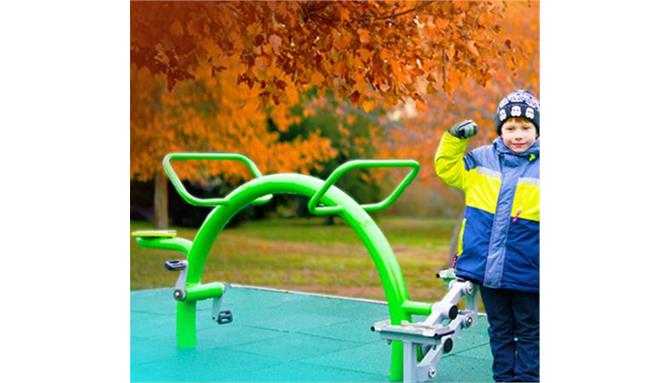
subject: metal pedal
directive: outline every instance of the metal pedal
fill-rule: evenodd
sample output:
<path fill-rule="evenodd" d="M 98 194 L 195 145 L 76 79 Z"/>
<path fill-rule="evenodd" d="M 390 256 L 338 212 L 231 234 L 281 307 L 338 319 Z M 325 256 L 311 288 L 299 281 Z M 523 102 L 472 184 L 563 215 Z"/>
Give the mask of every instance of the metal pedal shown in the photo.
<path fill-rule="evenodd" d="M 181 271 L 187 268 L 187 261 L 178 259 L 176 260 L 169 260 L 164 263 L 164 267 L 169 271 Z"/>
<path fill-rule="evenodd" d="M 219 325 L 231 323 L 233 320 L 233 313 L 229 310 L 223 310 L 219 312 L 217 316 L 216 321 Z"/>

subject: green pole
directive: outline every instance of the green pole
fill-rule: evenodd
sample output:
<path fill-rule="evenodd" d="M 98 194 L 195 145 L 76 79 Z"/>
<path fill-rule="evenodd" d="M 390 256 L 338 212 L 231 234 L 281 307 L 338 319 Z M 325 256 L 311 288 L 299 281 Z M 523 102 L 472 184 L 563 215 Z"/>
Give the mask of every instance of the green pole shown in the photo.
<path fill-rule="evenodd" d="M 177 301 L 176 330 L 176 334 L 177 346 L 181 348 L 192 348 L 196 346 L 197 342 L 196 331 L 196 315 L 197 301 Z"/>

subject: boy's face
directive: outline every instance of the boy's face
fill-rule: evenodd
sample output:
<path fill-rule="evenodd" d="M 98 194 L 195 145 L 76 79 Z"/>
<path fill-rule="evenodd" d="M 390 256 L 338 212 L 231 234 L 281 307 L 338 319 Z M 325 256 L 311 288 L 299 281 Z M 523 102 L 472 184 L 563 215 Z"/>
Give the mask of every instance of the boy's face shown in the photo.
<path fill-rule="evenodd" d="M 513 151 L 519 153 L 526 151 L 536 140 L 537 136 L 535 125 L 531 122 L 525 119 L 514 118 L 508 120 L 502 125 L 501 132 L 501 136 L 505 145 Z"/>

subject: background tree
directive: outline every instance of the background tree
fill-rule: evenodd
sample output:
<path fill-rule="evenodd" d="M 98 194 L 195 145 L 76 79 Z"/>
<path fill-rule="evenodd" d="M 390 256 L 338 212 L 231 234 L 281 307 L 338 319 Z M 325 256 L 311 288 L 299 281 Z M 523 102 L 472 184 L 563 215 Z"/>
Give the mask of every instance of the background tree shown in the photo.
<path fill-rule="evenodd" d="M 280 139 L 294 140 L 299 137 L 305 138 L 315 134 L 328 139 L 336 155 L 322 163 L 323 167 L 312 169 L 309 174 L 325 180 L 337 167 L 350 160 L 376 158 L 380 144 L 381 130 L 379 119 L 383 112 L 379 109 L 369 112 L 355 107 L 348 102 L 339 100 L 329 93 L 324 97 L 318 97 L 316 87 L 311 91 L 306 93 L 303 102 L 291 110 L 295 115 L 300 116 L 300 121 L 291 125 L 284 132 L 280 132 Z M 377 201 L 380 197 L 382 179 L 380 170 L 358 169 L 348 172 L 347 176 L 338 180 L 337 185 L 356 200 L 362 203 Z M 307 215 L 307 199 L 302 199 L 298 207 L 298 215 Z M 325 217 L 327 224 L 333 224 L 335 216 L 329 214 Z"/>
<path fill-rule="evenodd" d="M 392 158 L 414 158 L 422 164 L 417 187 L 410 187 L 407 193 L 415 193 L 411 198 L 405 198 L 406 206 L 400 201 L 389 209 L 398 213 L 402 213 L 408 210 L 416 211 L 420 210 L 427 215 L 446 215 L 463 218 L 463 194 L 455 189 L 447 188 L 434 174 L 433 158 L 435 150 L 442 135 L 451 125 L 464 119 L 473 119 L 481 129 L 480 133 L 470 141 L 470 146 L 474 147 L 489 143 L 497 136 L 494 127 L 493 120 L 497 103 L 509 92 L 518 88 L 528 89 L 538 97 L 540 96 L 539 77 L 539 2 L 509 2 L 500 24 L 500 29 L 505 42 L 512 55 L 491 68 L 489 80 L 483 85 L 473 80 L 466 81 L 452 93 L 439 91 L 427 96 L 427 111 L 418 114 L 411 102 L 401 107 L 394 113 L 387 114 L 387 118 L 380 121 L 388 138 L 380 149 L 380 155 Z M 456 252 L 456 241 L 452 241 L 450 254 Z M 459 226 L 456 225 L 451 238 L 457 238 Z"/>
<path fill-rule="evenodd" d="M 131 71 L 131 177 L 138 180 L 154 179 L 155 188 L 154 209 L 155 225 L 162 228 L 167 227 L 167 182 L 160 162 L 165 153 L 183 151 L 228 152 L 238 152 L 252 157 L 262 173 L 289 171 L 307 172 L 314 168 L 319 169 L 320 163 L 336 155 L 328 140 L 315 134 L 311 134 L 291 140 L 280 140 L 279 132 L 272 132 L 267 129 L 266 117 L 257 111 L 259 107 L 258 89 L 236 88 L 231 72 L 216 77 L 200 76 L 196 79 L 180 82 L 171 93 L 167 91 L 164 79 L 144 69 Z M 203 163 L 196 162 L 174 163 L 176 171 L 183 177 L 193 181 L 204 181 L 215 174 L 232 184 L 239 183 L 251 175 L 245 166 L 235 162 L 224 161 Z"/>
<path fill-rule="evenodd" d="M 175 2 L 131 2 L 131 177 L 138 179 L 156 178 L 156 185 L 165 184 L 160 167 L 160 158 L 169 151 L 187 150 L 230 151 L 250 153 L 263 171 L 303 171 L 333 157 L 334 152 L 327 139 L 316 134 L 291 143 L 278 140 L 277 132 L 268 131 L 265 121 L 270 117 L 280 134 L 301 119 L 290 111 L 299 101 L 300 95 L 316 86 L 318 95 L 324 97 L 329 90 L 334 96 L 368 112 L 378 106 L 387 109 L 411 99 L 419 111 L 426 111 L 427 95 L 440 91 L 450 94 L 469 81 L 483 85 L 491 80 L 498 63 L 516 60 L 516 52 L 525 47 L 503 35 L 500 23 L 508 8 L 502 1 L 487 2 L 236 2 L 215 3 Z M 209 166 L 210 174 L 222 173 L 234 179 L 244 171 L 227 164 Z M 185 178 L 196 179 L 201 165 L 185 170 Z"/>

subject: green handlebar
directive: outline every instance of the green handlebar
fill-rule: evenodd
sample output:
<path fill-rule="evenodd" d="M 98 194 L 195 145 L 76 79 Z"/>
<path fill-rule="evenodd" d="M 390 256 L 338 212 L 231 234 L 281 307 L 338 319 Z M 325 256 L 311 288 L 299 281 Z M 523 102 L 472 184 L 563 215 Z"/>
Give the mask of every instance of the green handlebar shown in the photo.
<path fill-rule="evenodd" d="M 380 202 L 373 204 L 360 205 L 367 212 L 383 210 L 392 204 L 417 175 L 420 165 L 417 161 L 411 160 L 353 160 L 345 163 L 338 167 L 327 179 L 323 185 L 311 198 L 308 203 L 308 208 L 311 213 L 317 215 L 337 214 L 343 211 L 343 206 L 329 206 L 317 207 L 319 201 L 329 188 L 345 173 L 353 169 L 362 168 L 387 167 L 409 167 L 411 170 L 393 192 L 387 198 Z"/>
<path fill-rule="evenodd" d="M 171 160 L 230 160 L 242 162 L 247 166 L 255 178 L 260 178 L 262 174 L 252 160 L 242 154 L 232 153 L 169 153 L 163 159 L 162 163 L 166 174 L 180 196 L 187 202 L 195 206 L 215 206 L 228 204 L 228 198 L 211 198 L 207 199 L 195 197 L 188 192 L 172 167 Z M 259 205 L 271 201 L 272 195 L 267 195 L 254 200 L 251 205 Z"/>
<path fill-rule="evenodd" d="M 191 249 L 192 245 L 192 241 L 182 238 L 177 237 L 175 238 L 155 238 L 137 237 L 136 241 L 140 247 L 168 250 L 178 251 L 187 256 Z"/>

